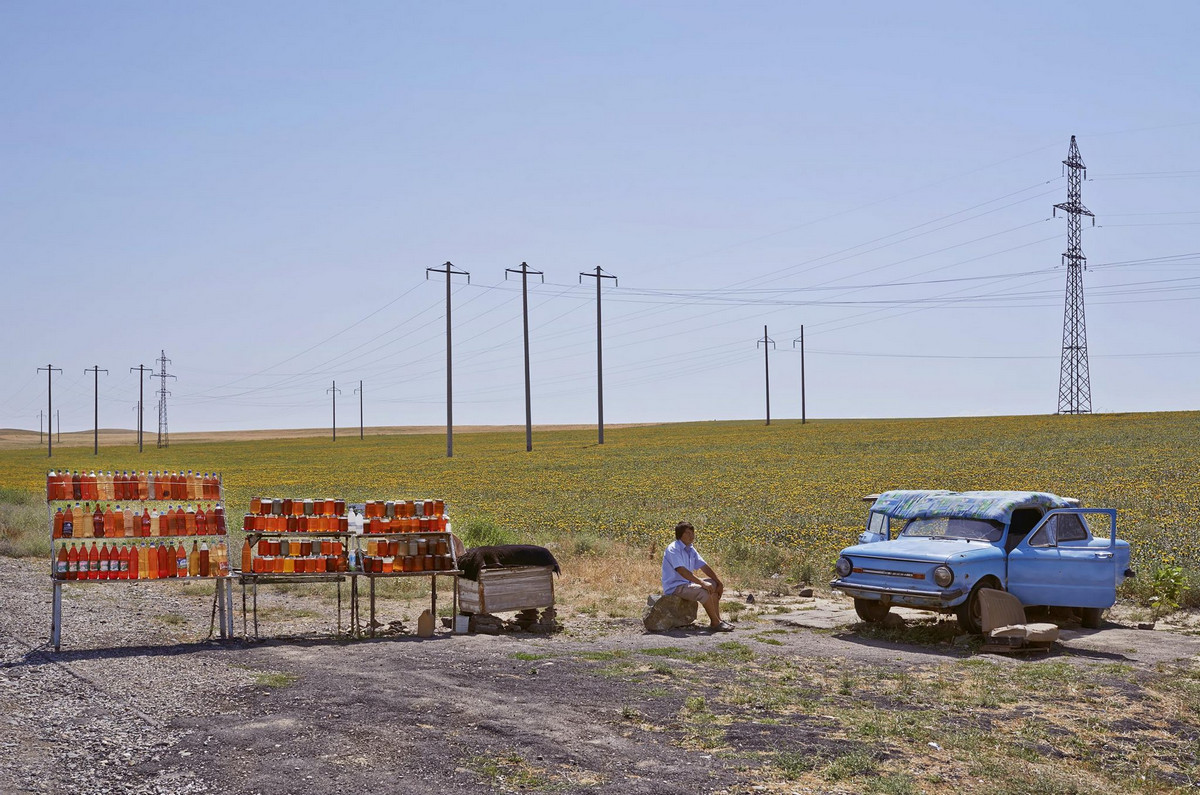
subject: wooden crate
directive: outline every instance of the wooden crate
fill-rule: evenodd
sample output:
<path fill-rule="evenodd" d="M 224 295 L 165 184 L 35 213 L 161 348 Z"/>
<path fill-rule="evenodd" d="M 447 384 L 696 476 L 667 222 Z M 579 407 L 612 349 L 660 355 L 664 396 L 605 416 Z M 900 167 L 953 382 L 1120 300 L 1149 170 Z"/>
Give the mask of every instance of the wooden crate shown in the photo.
<path fill-rule="evenodd" d="M 494 613 L 553 607 L 554 603 L 554 588 L 552 567 L 523 566 L 481 570 L 478 583 L 462 577 L 457 578 L 459 612 L 469 614 Z"/>

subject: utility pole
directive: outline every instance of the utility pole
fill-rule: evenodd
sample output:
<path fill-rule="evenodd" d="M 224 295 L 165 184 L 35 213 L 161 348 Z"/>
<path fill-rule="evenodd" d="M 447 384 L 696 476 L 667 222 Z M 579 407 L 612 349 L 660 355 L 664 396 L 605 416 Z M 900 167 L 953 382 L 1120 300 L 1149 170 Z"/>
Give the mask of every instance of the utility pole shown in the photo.
<path fill-rule="evenodd" d="M 509 273 L 521 273 L 522 289 L 522 307 L 524 338 L 524 365 L 525 387 L 526 429 L 526 452 L 532 451 L 532 431 L 531 406 L 529 330 L 527 292 L 527 278 L 529 274 L 539 275 L 544 284 L 544 276 L 543 272 L 529 268 L 526 262 L 522 262 L 519 269 L 509 268 L 505 270 L 505 277 L 507 281 Z"/>
<path fill-rule="evenodd" d="M 354 390 L 354 392 L 360 395 L 360 441 L 364 438 L 363 406 L 363 383 L 361 379 L 360 382 L 359 387 Z"/>
<path fill-rule="evenodd" d="M 93 372 L 95 379 L 94 404 L 94 455 L 98 455 L 98 376 L 99 372 L 104 372 L 107 376 L 108 370 L 99 368 L 97 364 L 92 367 L 84 370 L 86 376 L 86 372 Z"/>
<path fill-rule="evenodd" d="M 1072 134 L 1067 159 L 1062 161 L 1068 172 L 1068 201 L 1054 205 L 1054 214 L 1061 208 L 1068 216 L 1068 250 L 1062 254 L 1062 261 L 1067 267 L 1067 274 L 1057 414 L 1078 414 L 1091 413 L 1090 379 L 1086 337 L 1085 311 L 1082 272 L 1086 267 L 1086 259 L 1081 250 L 1081 219 L 1084 215 L 1092 217 L 1094 226 L 1094 214 L 1083 205 L 1081 199 L 1081 182 L 1086 176 L 1086 169 L 1075 139 Z"/>
<path fill-rule="evenodd" d="M 775 342 L 768 337 L 766 324 L 764 327 L 764 338 L 756 342 L 756 347 L 761 345 L 764 351 L 765 384 L 766 404 L 766 425 L 770 426 L 770 401 L 769 378 L 769 365 L 768 352 L 771 346 L 775 346 Z"/>
<path fill-rule="evenodd" d="M 334 442 L 336 442 L 336 395 L 342 391 L 336 387 L 336 381 L 333 381 L 331 388 L 326 390 L 327 394 L 332 394 L 332 437 Z"/>
<path fill-rule="evenodd" d="M 139 453 L 143 452 L 144 403 L 144 394 L 145 372 L 151 369 L 140 364 L 135 368 L 129 368 L 131 372 L 137 371 L 139 374 L 139 397 L 137 405 L 138 418 L 137 421 L 137 433 Z"/>
<path fill-rule="evenodd" d="M 605 274 L 600 266 L 596 266 L 593 273 L 580 272 L 579 277 L 580 284 L 583 277 L 596 278 L 597 362 L 598 421 L 598 444 L 604 444 L 603 393 L 602 338 L 601 287 L 602 279 L 612 279 L 616 287 L 618 283 L 616 276 Z"/>
<path fill-rule="evenodd" d="M 46 436 L 48 448 L 48 457 L 52 457 L 53 440 L 52 431 L 49 424 L 53 416 L 52 395 L 52 376 L 54 372 L 62 372 L 62 368 L 56 368 L 49 364 L 45 368 L 40 367 L 36 369 L 39 373 L 44 370 L 47 372 L 48 384 L 48 406 L 46 418 L 47 424 L 47 432 Z"/>
<path fill-rule="evenodd" d="M 804 344 L 804 326 L 800 325 L 800 338 L 793 340 L 793 349 L 798 341 L 799 345 L 800 355 L 801 383 L 801 404 L 802 412 L 801 414 L 802 424 L 805 424 L 806 420 L 805 387 L 805 367 Z"/>
<path fill-rule="evenodd" d="M 171 394 L 166 388 L 167 379 L 176 377 L 166 372 L 166 364 L 172 361 L 165 356 L 164 349 L 159 360 L 160 372 L 156 373 L 151 373 L 151 377 L 160 377 L 159 406 L 158 405 L 159 422 L 157 448 L 165 448 L 169 446 L 169 442 L 167 422 L 167 396 Z"/>
<path fill-rule="evenodd" d="M 466 275 L 468 285 L 471 281 L 469 272 L 458 269 L 448 261 L 440 268 L 426 268 L 426 275 L 427 281 L 430 273 L 445 273 L 446 321 L 446 367 L 447 387 L 446 391 L 447 399 L 447 457 L 453 457 L 452 363 L 451 279 L 453 275 Z"/>

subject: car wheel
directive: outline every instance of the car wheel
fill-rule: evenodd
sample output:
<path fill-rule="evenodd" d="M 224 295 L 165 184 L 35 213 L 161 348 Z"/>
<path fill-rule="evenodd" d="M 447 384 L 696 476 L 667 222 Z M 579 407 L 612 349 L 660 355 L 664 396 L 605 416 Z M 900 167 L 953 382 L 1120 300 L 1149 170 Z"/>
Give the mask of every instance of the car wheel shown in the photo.
<path fill-rule="evenodd" d="M 883 621 L 885 617 L 889 614 L 891 605 L 880 600 L 858 599 L 857 597 L 854 601 L 855 612 L 862 620 L 869 623 L 875 623 Z"/>
<path fill-rule="evenodd" d="M 1102 608 L 1079 608 L 1082 627 L 1089 629 L 1098 629 L 1102 626 L 1104 609 Z"/>
<path fill-rule="evenodd" d="M 957 616 L 960 627 L 966 634 L 982 634 L 982 615 L 981 600 L 978 593 L 984 589 L 994 587 L 989 583 L 980 583 L 973 587 L 968 597 L 957 610 Z"/>

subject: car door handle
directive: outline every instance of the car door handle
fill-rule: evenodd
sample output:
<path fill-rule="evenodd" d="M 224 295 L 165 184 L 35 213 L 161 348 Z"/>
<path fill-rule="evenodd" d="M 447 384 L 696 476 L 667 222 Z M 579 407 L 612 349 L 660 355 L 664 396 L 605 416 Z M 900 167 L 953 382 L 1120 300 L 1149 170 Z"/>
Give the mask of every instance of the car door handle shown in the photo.
<path fill-rule="evenodd" d="M 1113 557 L 1113 553 L 1109 552 L 1098 552 L 1094 555 L 1099 559 L 1110 559 Z"/>

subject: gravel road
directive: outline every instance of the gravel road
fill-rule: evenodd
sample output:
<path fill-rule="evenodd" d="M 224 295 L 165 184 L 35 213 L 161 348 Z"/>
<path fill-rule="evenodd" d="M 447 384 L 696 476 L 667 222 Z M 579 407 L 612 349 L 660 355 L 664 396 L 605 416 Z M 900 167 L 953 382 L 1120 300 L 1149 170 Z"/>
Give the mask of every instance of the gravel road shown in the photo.
<path fill-rule="evenodd" d="M 815 749 L 837 742 L 822 716 L 799 713 L 764 721 L 741 711 L 725 722 L 721 754 L 696 741 L 688 710 L 710 703 L 737 677 L 736 654 L 814 665 L 919 666 L 963 656 L 963 650 L 867 642 L 842 633 L 792 627 L 765 617 L 740 624 L 736 633 L 679 632 L 647 636 L 637 620 L 567 618 L 567 631 L 551 636 L 438 636 L 424 641 L 408 635 L 350 642 L 328 637 L 335 609 L 326 594 L 261 595 L 274 632 L 309 636 L 223 643 L 208 640 L 212 585 L 139 583 L 66 587 L 63 651 L 48 650 L 50 589 L 43 563 L 0 558 L 0 692 L 7 707 L 0 722 L 0 792 L 149 793 L 490 792 L 545 788 L 600 793 L 762 792 L 761 752 L 774 748 Z M 1154 632 L 1154 643 L 1142 643 L 1135 630 L 1114 629 L 1074 636 L 1069 659 L 1083 665 L 1118 661 L 1135 666 L 1198 658 L 1200 639 Z M 683 661 L 707 655 L 718 663 L 697 666 Z"/>

